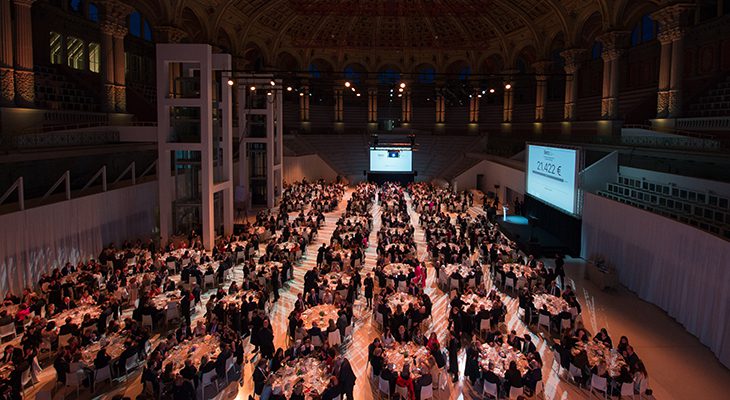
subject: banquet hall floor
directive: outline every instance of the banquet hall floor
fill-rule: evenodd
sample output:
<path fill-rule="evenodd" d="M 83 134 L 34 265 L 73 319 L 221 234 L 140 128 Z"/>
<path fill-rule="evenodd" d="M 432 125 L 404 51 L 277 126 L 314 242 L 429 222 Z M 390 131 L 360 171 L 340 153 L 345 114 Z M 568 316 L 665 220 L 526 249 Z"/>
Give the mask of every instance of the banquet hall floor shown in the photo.
<path fill-rule="evenodd" d="M 605 326 L 615 343 L 622 334 L 628 336 L 637 353 L 645 362 L 649 375 L 649 383 L 656 399 L 725 399 L 730 391 L 730 370 L 722 366 L 710 351 L 680 325 L 659 308 L 641 300 L 634 294 L 623 288 L 610 292 L 602 291 L 583 277 L 584 261 L 580 259 L 566 259 L 567 282 L 576 288 L 582 307 L 582 318 L 587 329 L 593 333 Z M 349 189 L 338 209 L 326 215 L 325 223 L 301 260 L 295 268 L 294 279 L 281 290 L 281 298 L 272 308 L 270 315 L 275 331 L 275 346 L 286 347 L 286 322 L 297 294 L 302 290 L 304 273 L 315 265 L 316 247 L 323 242 L 329 243 L 336 219 L 344 212 L 344 205 L 353 192 Z M 367 371 L 367 346 L 380 333 L 375 329 L 369 312 L 363 309 L 364 300 L 361 296 L 355 305 L 356 324 L 352 340 L 345 348 L 344 355 L 349 358 L 357 377 L 355 396 L 358 400 L 378 399 L 377 387 L 371 386 Z M 543 378 L 545 385 L 545 399 L 586 399 L 591 397 L 589 393 L 559 378 L 552 368 L 552 355 L 545 340 L 533 333 L 544 361 Z M 433 270 L 429 268 L 426 292 L 433 299 L 433 328 L 443 342 L 446 333 L 448 297 L 436 285 Z M 243 370 L 243 385 L 233 381 L 215 397 L 221 399 L 247 399 L 252 392 L 251 363 L 247 363 Z M 142 391 L 138 371 L 125 382 L 115 382 L 113 388 L 104 386 L 96 398 L 109 398 L 114 394 L 123 394 L 133 399 Z M 433 391 L 437 400 L 482 398 L 462 378 L 456 383 L 449 382 L 444 391 Z M 372 210 L 374 217 L 363 274 L 373 270 L 375 262 L 375 236 L 380 227 L 380 208 L 376 204 Z M 514 329 L 521 334 L 530 331 L 517 317 L 517 299 L 512 297 L 508 302 L 507 329 Z M 36 392 L 49 390 L 55 382 L 55 372 L 50 365 L 40 375 L 40 381 L 25 398 L 34 398 Z M 424 233 L 416 223 L 415 238 L 418 247 L 419 259 L 425 257 Z M 81 392 L 80 399 L 94 398 L 87 389 Z M 409 210 L 414 224 L 419 220 L 409 203 Z M 199 305 L 195 318 L 202 318 L 203 307 Z M 237 267 L 232 279 L 240 279 L 241 270 Z M 64 390 L 59 390 L 53 398 L 63 398 Z M 468 211 L 472 214 L 481 212 L 479 208 L 473 207 Z M 69 390 L 67 397 L 75 398 L 76 394 Z M 460 359 L 463 372 L 464 356 L 462 351 Z M 203 303 L 213 290 L 204 295 Z M 552 259 L 545 259 L 547 265 Z"/>

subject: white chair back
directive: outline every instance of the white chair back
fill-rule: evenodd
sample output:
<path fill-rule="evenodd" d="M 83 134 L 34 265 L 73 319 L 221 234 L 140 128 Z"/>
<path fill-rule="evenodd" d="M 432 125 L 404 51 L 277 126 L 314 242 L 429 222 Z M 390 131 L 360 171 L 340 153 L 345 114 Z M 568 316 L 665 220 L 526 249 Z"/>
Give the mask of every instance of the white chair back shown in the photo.
<path fill-rule="evenodd" d="M 390 383 L 386 380 L 380 377 L 378 377 L 378 391 L 382 393 L 389 397 L 390 395 Z"/>
<path fill-rule="evenodd" d="M 591 393 L 594 389 L 602 392 L 606 392 L 607 390 L 607 380 L 605 377 L 601 377 L 597 375 L 593 374 L 591 377 Z"/>
<path fill-rule="evenodd" d="M 420 400 L 424 400 L 433 399 L 433 384 L 430 384 L 426 386 L 422 386 L 420 392 Z"/>
<path fill-rule="evenodd" d="M 58 338 L 58 346 L 61 347 L 68 345 L 69 342 L 72 336 L 71 334 L 65 334 L 63 335 L 59 335 Z"/>
<path fill-rule="evenodd" d="M 497 384 L 495 383 L 491 383 L 485 380 L 484 384 L 484 388 L 483 390 L 485 395 L 489 395 L 495 398 L 496 400 L 498 397 L 498 391 Z"/>
<path fill-rule="evenodd" d="M 332 346 L 339 346 L 341 343 L 341 339 L 339 330 L 334 330 L 336 331 L 330 332 L 328 334 L 328 341 L 331 347 Z"/>
<path fill-rule="evenodd" d="M 510 390 L 509 395 L 509 399 L 515 399 L 519 396 L 525 395 L 524 394 L 524 389 L 521 387 L 511 387 Z"/>
<path fill-rule="evenodd" d="M 0 326 L 0 339 L 10 336 L 16 337 L 16 331 L 15 326 L 13 322 L 10 323 L 2 326 Z"/>
<path fill-rule="evenodd" d="M 538 318 L 538 328 L 541 326 L 546 326 L 549 331 L 550 329 L 550 318 L 548 315 L 540 314 Z"/>
<path fill-rule="evenodd" d="M 320 336 L 313 336 L 312 339 L 312 345 L 316 347 L 322 347 L 323 344 L 321 339 Z"/>
<path fill-rule="evenodd" d="M 396 384 L 395 388 L 395 392 L 402 398 L 400 399 L 408 399 L 409 397 L 408 392 L 408 388 L 404 386 L 400 386 Z"/>
<path fill-rule="evenodd" d="M 573 364 L 571 363 L 569 366 L 569 373 L 574 379 L 578 378 L 582 378 L 583 374 L 582 371 Z"/>
<path fill-rule="evenodd" d="M 100 382 L 105 380 L 109 380 L 111 382 L 112 377 L 111 373 L 111 369 L 109 365 L 106 366 L 101 368 L 94 371 L 94 382 Z"/>
<path fill-rule="evenodd" d="M 634 396 L 634 384 L 633 382 L 630 382 L 626 383 L 622 383 L 620 393 L 621 397 L 626 396 Z"/>

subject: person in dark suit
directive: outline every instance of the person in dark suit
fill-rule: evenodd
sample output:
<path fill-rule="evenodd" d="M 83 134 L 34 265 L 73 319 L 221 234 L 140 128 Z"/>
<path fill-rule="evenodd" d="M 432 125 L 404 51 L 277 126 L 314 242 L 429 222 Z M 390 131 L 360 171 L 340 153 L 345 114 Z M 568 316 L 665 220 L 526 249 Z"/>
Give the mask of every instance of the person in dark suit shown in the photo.
<path fill-rule="evenodd" d="M 525 386 L 529 389 L 531 393 L 534 393 L 536 388 L 537 383 L 542 380 L 542 374 L 541 369 L 539 363 L 535 360 L 531 360 L 529 364 L 529 370 L 525 374 L 523 378 Z"/>
<path fill-rule="evenodd" d="M 265 359 L 260 359 L 254 371 L 252 376 L 254 384 L 254 392 L 257 396 L 261 396 L 263 392 L 266 381 L 268 378 L 268 372 L 266 368 L 267 362 Z"/>
<path fill-rule="evenodd" d="M 372 301 L 373 295 L 374 281 L 369 272 L 368 272 L 365 279 L 363 283 L 364 287 L 364 295 L 366 299 L 366 306 L 368 309 L 372 308 Z"/>
<path fill-rule="evenodd" d="M 516 361 L 511 361 L 509 365 L 508 369 L 505 373 L 505 392 L 509 393 L 510 389 L 513 387 L 518 388 L 523 387 L 523 381 L 522 376 L 520 372 L 517 368 Z"/>
<path fill-rule="evenodd" d="M 355 387 L 356 377 L 348 359 L 344 358 L 342 361 L 337 378 L 339 382 L 340 386 L 340 392 L 343 396 L 343 400 L 345 397 L 349 400 L 354 400 L 353 392 Z"/>
<path fill-rule="evenodd" d="M 197 371 L 196 367 L 192 365 L 192 361 L 190 359 L 186 359 L 184 363 L 184 367 L 180 371 L 180 375 L 185 379 L 191 382 L 197 387 Z"/>
<path fill-rule="evenodd" d="M 331 377 L 325 390 L 320 395 L 321 400 L 333 400 L 340 396 L 340 388 L 336 377 Z"/>
<path fill-rule="evenodd" d="M 179 373 L 175 378 L 174 383 L 172 387 L 172 396 L 173 400 L 187 400 L 196 398 L 195 388 L 194 387 L 190 380 L 185 379 Z"/>
<path fill-rule="evenodd" d="M 524 336 L 524 338 L 521 342 L 520 347 L 520 351 L 525 355 L 527 355 L 536 351 L 536 347 L 534 343 L 532 341 L 531 335 L 526 333 Z"/>
<path fill-rule="evenodd" d="M 63 335 L 70 334 L 74 336 L 78 336 L 79 332 L 79 327 L 75 324 L 72 323 L 72 318 L 68 317 L 65 321 L 65 324 L 60 327 L 59 330 L 59 335 Z"/>

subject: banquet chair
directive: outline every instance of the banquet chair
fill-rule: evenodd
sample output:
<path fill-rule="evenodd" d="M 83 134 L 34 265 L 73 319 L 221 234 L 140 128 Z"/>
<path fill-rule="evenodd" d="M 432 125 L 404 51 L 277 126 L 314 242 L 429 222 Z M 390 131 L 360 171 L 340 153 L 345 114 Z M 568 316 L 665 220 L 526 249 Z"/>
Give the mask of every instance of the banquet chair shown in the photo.
<path fill-rule="evenodd" d="M 340 332 L 341 331 L 337 330 L 336 331 L 328 333 L 327 336 L 327 342 L 329 342 L 330 346 L 338 346 L 342 344 L 342 339 L 340 336 Z"/>
<path fill-rule="evenodd" d="M 383 314 L 377 311 L 375 313 L 375 321 L 378 326 L 380 329 L 384 329 L 383 324 Z"/>
<path fill-rule="evenodd" d="M 541 326 L 545 326 L 547 328 L 548 334 L 551 330 L 551 326 L 550 317 L 547 315 L 539 314 L 538 321 L 538 330 Z"/>
<path fill-rule="evenodd" d="M 153 320 L 152 315 L 144 315 L 143 313 L 142 318 L 142 327 L 149 326 L 151 330 L 154 330 Z"/>
<path fill-rule="evenodd" d="M 225 360 L 225 374 L 226 374 L 225 378 L 225 382 L 228 383 L 230 382 L 229 378 L 231 370 L 235 370 L 234 356 L 231 356 Z"/>
<path fill-rule="evenodd" d="M 433 384 L 430 384 L 426 386 L 422 386 L 420 390 L 420 400 L 424 400 L 433 399 Z"/>
<path fill-rule="evenodd" d="M 353 331 L 353 326 L 351 325 L 349 325 L 345 327 L 345 336 L 344 340 L 347 341 L 352 339 Z"/>
<path fill-rule="evenodd" d="M 317 348 L 323 347 L 322 346 L 323 344 L 321 339 L 320 336 L 312 336 L 312 345 Z"/>
<path fill-rule="evenodd" d="M 108 380 L 111 386 L 112 382 L 111 366 L 109 365 L 93 371 L 94 376 L 92 388 L 92 393 L 95 392 L 97 382 L 102 382 Z"/>
<path fill-rule="evenodd" d="M 575 320 L 578 316 L 579 315 L 578 311 L 576 307 L 570 307 L 568 311 L 569 311 L 571 315 L 573 320 Z"/>
<path fill-rule="evenodd" d="M 536 384 L 535 390 L 532 396 L 537 398 L 540 395 L 542 395 L 542 398 L 545 399 L 544 383 L 542 381 L 538 381 Z"/>
<path fill-rule="evenodd" d="M 629 382 L 627 383 L 623 383 L 621 384 L 620 393 L 620 397 L 623 398 L 627 398 L 630 396 L 634 399 L 636 398 L 636 394 L 634 392 L 634 382 Z"/>
<path fill-rule="evenodd" d="M 608 398 L 609 393 L 608 392 L 607 380 L 605 377 L 601 377 L 595 374 L 592 374 L 591 379 L 590 389 L 590 393 L 593 394 L 595 390 L 603 393 L 605 398 Z"/>
<path fill-rule="evenodd" d="M 204 289 L 208 287 L 209 285 L 213 288 L 215 288 L 216 284 L 215 279 L 215 275 L 213 274 L 207 274 L 205 275 L 204 276 L 204 286 L 203 284 Z"/>
<path fill-rule="evenodd" d="M 569 374 L 570 376 L 576 384 L 580 386 L 580 382 L 579 379 L 582 380 L 583 376 L 583 374 L 581 370 L 572 363 L 570 363 L 569 368 Z"/>
<path fill-rule="evenodd" d="M 31 368 L 27 368 L 26 370 L 22 372 L 21 377 L 21 387 L 23 391 L 24 396 L 25 394 L 25 390 L 29 383 L 33 388 L 35 386 L 35 382 L 33 381 L 33 377 L 31 373 Z"/>
<path fill-rule="evenodd" d="M 17 336 L 16 329 L 13 321 L 11 323 L 1 326 L 0 327 L 0 340 L 5 339 L 3 338 L 9 337 L 16 338 Z"/>
<path fill-rule="evenodd" d="M 572 320 L 568 318 L 561 320 L 561 327 L 560 331 L 562 332 L 566 330 L 566 329 L 569 330 L 572 328 Z"/>
<path fill-rule="evenodd" d="M 457 279 L 451 278 L 450 281 L 450 285 L 449 289 L 452 289 L 459 290 L 459 280 Z"/>
<path fill-rule="evenodd" d="M 131 371 L 135 369 L 138 365 L 138 356 L 139 355 L 135 354 L 126 359 L 124 367 L 125 367 L 124 376 L 125 380 Z"/>
<path fill-rule="evenodd" d="M 72 334 L 66 334 L 64 335 L 59 335 L 58 338 L 58 346 L 59 348 L 68 345 L 69 342 L 72 336 Z"/>
<path fill-rule="evenodd" d="M 395 389 L 395 393 L 399 395 L 401 399 L 409 399 L 408 388 L 404 386 L 400 386 L 396 384 Z"/>
<path fill-rule="evenodd" d="M 399 281 L 398 287 L 398 291 L 405 292 L 407 291 L 407 282 L 405 281 Z"/>
<path fill-rule="evenodd" d="M 169 324 L 169 322 L 175 320 L 179 320 L 180 318 L 178 307 L 178 303 L 174 301 L 167 303 L 166 314 L 166 324 Z"/>
<path fill-rule="evenodd" d="M 552 350 L 553 356 L 553 364 L 551 365 L 551 369 L 557 371 L 555 372 L 559 375 L 562 369 L 561 357 L 560 352 L 554 349 Z"/>
<path fill-rule="evenodd" d="M 514 278 L 505 278 L 505 282 L 504 287 L 505 291 L 509 288 L 511 288 L 511 292 L 515 290 L 515 282 Z"/>
<path fill-rule="evenodd" d="M 384 394 L 385 397 L 390 398 L 390 385 L 389 381 L 386 380 L 381 377 L 378 377 L 378 389 L 380 393 Z"/>
<path fill-rule="evenodd" d="M 173 261 L 168 261 L 167 264 L 167 268 L 168 270 L 170 275 L 173 275 L 177 273 L 176 263 Z"/>
<path fill-rule="evenodd" d="M 200 388 L 200 399 L 205 399 L 205 389 L 210 386 L 215 386 L 217 393 L 218 389 L 216 379 L 216 373 L 214 369 L 208 372 L 201 375 L 201 382 L 199 386 Z"/>
<path fill-rule="evenodd" d="M 498 399 L 498 388 L 496 383 L 491 383 L 485 380 L 484 384 L 483 393 L 484 397 L 489 396 L 495 398 L 493 399 Z"/>
<path fill-rule="evenodd" d="M 76 396 L 78 399 L 79 395 L 80 389 L 83 384 L 83 375 L 77 372 L 66 372 L 66 378 L 65 387 L 75 387 L 76 391 Z"/>
<path fill-rule="evenodd" d="M 510 400 L 519 398 L 517 397 L 519 396 L 524 396 L 524 388 L 522 387 L 510 387 L 509 396 Z"/>

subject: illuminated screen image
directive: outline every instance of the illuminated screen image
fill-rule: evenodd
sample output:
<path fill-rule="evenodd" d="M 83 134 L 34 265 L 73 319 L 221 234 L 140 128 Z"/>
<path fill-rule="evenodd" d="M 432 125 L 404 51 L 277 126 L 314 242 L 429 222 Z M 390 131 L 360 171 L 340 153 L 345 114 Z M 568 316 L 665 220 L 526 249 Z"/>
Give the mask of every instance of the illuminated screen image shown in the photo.
<path fill-rule="evenodd" d="M 576 172 L 578 151 L 573 149 L 528 145 L 528 158 L 526 176 L 526 187 L 527 193 L 555 207 L 572 214 L 576 214 Z"/>
<path fill-rule="evenodd" d="M 375 172 L 412 172 L 412 150 L 407 148 L 370 148 L 370 171 Z"/>

